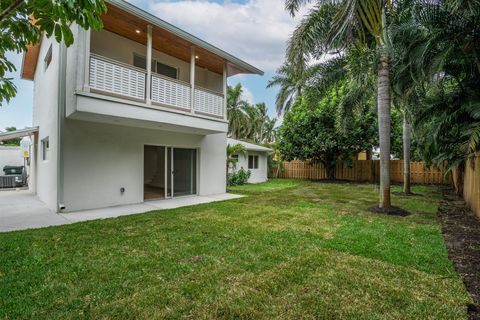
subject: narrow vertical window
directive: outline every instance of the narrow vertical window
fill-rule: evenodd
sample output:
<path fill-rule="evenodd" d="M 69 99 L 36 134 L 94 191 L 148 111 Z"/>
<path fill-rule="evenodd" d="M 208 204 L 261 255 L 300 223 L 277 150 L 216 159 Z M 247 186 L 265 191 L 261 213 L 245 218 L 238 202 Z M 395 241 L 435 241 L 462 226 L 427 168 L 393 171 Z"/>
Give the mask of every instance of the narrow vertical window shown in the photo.
<path fill-rule="evenodd" d="M 42 150 L 42 160 L 48 160 L 49 156 L 49 137 L 47 137 L 41 140 Z"/>
<path fill-rule="evenodd" d="M 258 155 L 250 155 L 248 158 L 248 168 L 251 169 L 258 169 L 258 163 L 259 159 Z"/>

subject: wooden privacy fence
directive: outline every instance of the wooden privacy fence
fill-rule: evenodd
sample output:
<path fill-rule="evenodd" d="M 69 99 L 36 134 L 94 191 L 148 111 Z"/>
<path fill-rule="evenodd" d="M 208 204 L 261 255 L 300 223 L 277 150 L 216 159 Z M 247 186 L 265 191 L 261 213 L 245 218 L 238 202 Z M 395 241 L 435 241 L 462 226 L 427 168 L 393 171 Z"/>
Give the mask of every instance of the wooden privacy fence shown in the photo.
<path fill-rule="evenodd" d="M 359 182 L 378 182 L 380 174 L 380 165 L 379 160 L 353 160 L 350 166 L 341 161 L 336 165 L 335 176 L 336 180 L 343 180 Z M 328 179 L 324 165 L 320 163 L 311 164 L 308 162 L 296 160 L 288 162 L 284 162 L 284 169 L 279 172 L 278 178 L 321 180 Z M 423 162 L 411 162 L 411 183 L 426 184 L 449 184 L 449 178 L 445 178 L 445 168 L 426 167 Z M 403 160 L 391 160 L 390 167 L 391 180 L 394 182 L 403 182 Z M 275 177 L 275 172 L 272 172 L 271 176 Z"/>
<path fill-rule="evenodd" d="M 468 204 L 476 215 L 480 217 L 480 153 L 475 158 L 471 159 L 467 159 L 465 166 L 465 170 L 463 190 L 464 199 Z"/>

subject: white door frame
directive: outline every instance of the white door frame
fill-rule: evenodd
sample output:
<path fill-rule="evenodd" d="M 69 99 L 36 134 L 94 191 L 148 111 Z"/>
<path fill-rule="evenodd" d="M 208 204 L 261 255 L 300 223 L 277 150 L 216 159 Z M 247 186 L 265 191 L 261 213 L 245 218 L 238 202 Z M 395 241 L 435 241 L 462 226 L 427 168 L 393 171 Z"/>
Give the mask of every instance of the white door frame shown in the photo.
<path fill-rule="evenodd" d="M 164 169 L 165 174 L 164 183 L 165 187 L 164 194 L 164 199 L 170 199 L 174 198 L 174 149 L 186 149 L 195 150 L 195 163 L 196 161 L 195 170 L 195 184 L 196 192 L 189 195 L 182 195 L 187 196 L 198 195 L 199 191 L 199 174 L 200 170 L 199 165 L 199 147 L 174 147 L 170 145 L 158 144 L 143 144 L 143 162 L 145 162 L 145 146 L 164 147 L 165 153 L 165 160 Z M 170 189 L 170 196 L 168 196 L 168 161 L 169 151 L 170 153 Z M 145 172 L 145 168 L 143 168 L 143 172 Z M 143 194 L 145 191 L 143 189 Z M 177 197 L 182 197 L 181 195 Z"/>

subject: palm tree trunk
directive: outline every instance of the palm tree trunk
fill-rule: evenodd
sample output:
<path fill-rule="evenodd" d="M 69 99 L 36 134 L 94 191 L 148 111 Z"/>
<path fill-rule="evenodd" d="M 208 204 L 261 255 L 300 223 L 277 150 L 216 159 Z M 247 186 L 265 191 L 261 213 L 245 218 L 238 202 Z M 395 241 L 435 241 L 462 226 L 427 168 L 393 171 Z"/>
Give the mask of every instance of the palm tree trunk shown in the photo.
<path fill-rule="evenodd" d="M 390 194 L 390 132 L 391 128 L 390 109 L 390 98 L 389 89 L 390 91 L 388 56 L 386 53 L 382 53 L 380 60 L 378 71 L 378 94 L 377 98 L 378 110 L 379 139 L 380 145 L 380 182 L 379 205 L 380 208 L 388 209 L 391 205 Z"/>
<path fill-rule="evenodd" d="M 404 110 L 403 119 L 403 149 L 404 171 L 404 194 L 411 194 L 410 177 L 410 160 L 411 156 L 410 154 L 411 150 L 410 139 L 410 125 L 405 111 Z"/>

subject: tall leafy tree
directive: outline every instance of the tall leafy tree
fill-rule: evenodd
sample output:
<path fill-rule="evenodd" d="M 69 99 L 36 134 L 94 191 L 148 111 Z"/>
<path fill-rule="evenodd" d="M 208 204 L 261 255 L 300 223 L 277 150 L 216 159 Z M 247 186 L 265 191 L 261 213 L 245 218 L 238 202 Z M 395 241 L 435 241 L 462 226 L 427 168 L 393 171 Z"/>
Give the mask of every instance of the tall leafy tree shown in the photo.
<path fill-rule="evenodd" d="M 16 67 L 6 56 L 7 52 L 12 51 L 18 53 L 25 52 L 29 45 L 34 45 L 40 41 L 42 32 L 49 37 L 53 35 L 58 42 L 63 41 L 68 47 L 74 41 L 70 26 L 73 22 L 86 29 L 92 28 L 96 30 L 102 29 L 103 25 L 100 17 L 107 9 L 103 0 L 1 0 L 0 4 L 0 106 L 16 95 L 16 88 L 11 78 L 6 77 L 6 73 L 15 71 Z"/>
<path fill-rule="evenodd" d="M 20 144 L 21 139 L 19 138 L 13 138 L 15 139 L 4 140 L 1 144 L 14 146 L 19 146 Z M 14 128 L 13 126 L 11 127 L 6 127 L 5 130 L 7 132 L 12 132 L 17 130 L 15 126 Z"/>
<path fill-rule="evenodd" d="M 334 1 L 316 0 L 314 9 L 310 12 L 297 29 L 292 37 L 289 56 L 291 61 L 304 61 L 312 56 L 317 56 L 331 49 L 348 50 L 354 46 L 365 45 L 373 38 L 373 42 L 378 53 L 377 82 L 377 99 L 380 152 L 380 183 L 379 206 L 386 210 L 391 206 L 390 195 L 390 95 L 389 60 L 387 29 L 387 15 L 393 8 L 389 0 L 340 0 Z M 294 16 L 302 6 L 313 1 L 307 0 L 286 0 L 286 9 Z"/>
<path fill-rule="evenodd" d="M 335 166 L 338 161 L 348 161 L 361 151 L 372 148 L 376 143 L 376 126 L 375 117 L 369 104 L 364 104 L 360 110 L 347 118 L 341 116 L 343 99 L 345 98 L 346 88 L 343 84 L 338 87 L 332 87 L 321 100 L 305 98 L 295 104 L 290 112 L 286 114 L 283 122 L 278 131 L 279 136 L 278 147 L 284 160 L 298 159 L 314 162 L 321 162 L 325 167 L 329 179 L 335 179 Z"/>

